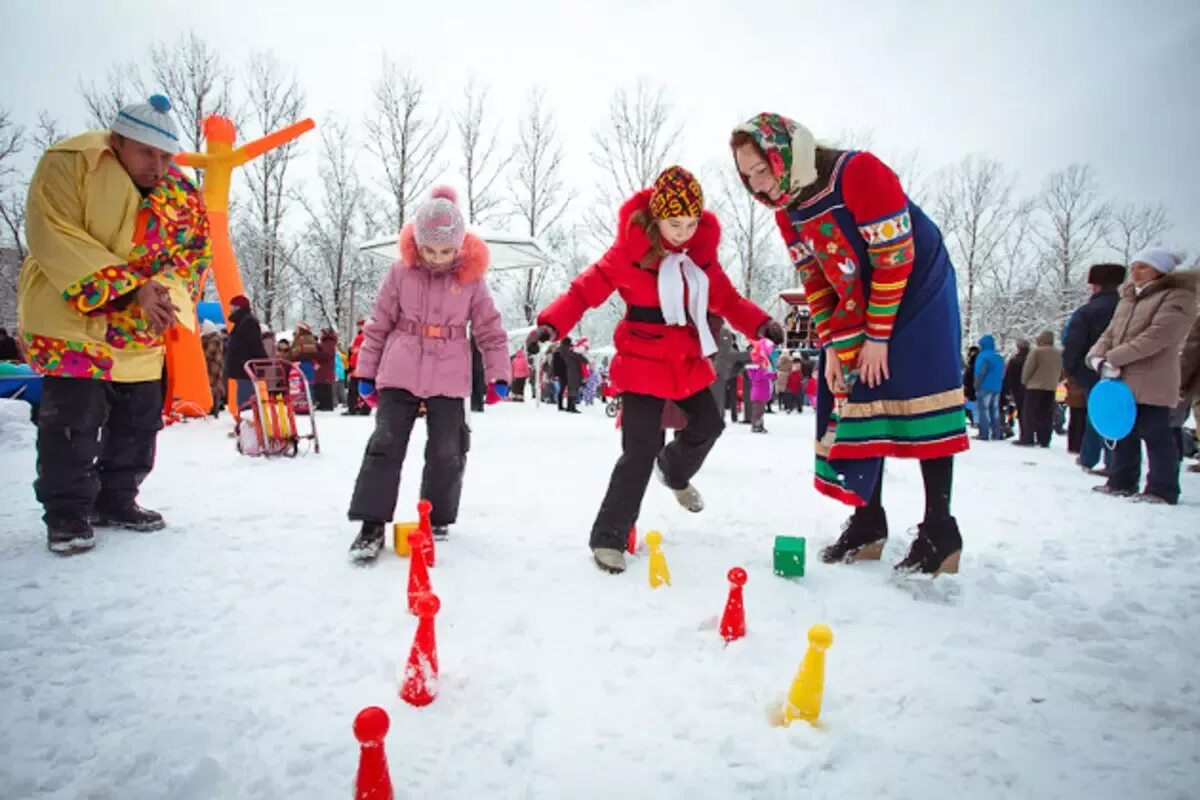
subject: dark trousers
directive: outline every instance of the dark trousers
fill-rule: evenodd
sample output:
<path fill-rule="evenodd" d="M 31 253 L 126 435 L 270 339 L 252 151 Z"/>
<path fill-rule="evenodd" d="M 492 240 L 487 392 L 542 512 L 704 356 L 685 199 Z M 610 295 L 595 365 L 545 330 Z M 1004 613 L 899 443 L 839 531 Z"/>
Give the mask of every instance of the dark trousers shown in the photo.
<path fill-rule="evenodd" d="M 349 413 L 355 415 L 369 415 L 370 411 L 370 407 L 363 402 L 359 393 L 359 378 L 351 376 L 348 379 L 347 408 Z"/>
<path fill-rule="evenodd" d="M 326 411 L 333 411 L 335 406 L 334 404 L 333 383 L 316 383 L 313 387 L 313 394 L 314 400 L 317 410 Z"/>
<path fill-rule="evenodd" d="M 461 494 L 470 435 L 462 398 L 438 397 L 420 398 L 404 389 L 380 389 L 374 430 L 367 444 L 347 516 L 354 521 L 388 522 L 394 518 L 402 469 L 411 435 L 421 403 L 426 407 L 427 442 L 420 495 L 432 503 L 431 524 L 448 525 L 456 521 Z"/>
<path fill-rule="evenodd" d="M 1036 443 L 1044 447 L 1049 446 L 1053 429 L 1056 406 L 1054 390 L 1045 390 L 1025 389 L 1025 403 L 1022 413 L 1023 420 L 1022 429 L 1022 441 L 1029 443 Z"/>
<path fill-rule="evenodd" d="M 920 464 L 925 494 L 925 522 L 947 519 L 951 516 L 951 507 L 953 472 L 953 456 L 946 456 L 941 458 L 921 460 Z M 855 513 L 881 519 L 884 513 L 882 502 L 883 467 L 867 506 L 858 509 Z"/>
<path fill-rule="evenodd" d="M 1113 466 L 1107 483 L 1111 488 L 1136 492 L 1140 483 L 1141 465 L 1141 444 L 1145 443 L 1149 465 L 1149 472 L 1144 491 L 1162 498 L 1173 504 L 1177 502 L 1180 490 L 1179 483 L 1179 462 L 1176 436 L 1168 424 L 1171 408 L 1138 404 L 1134 430 L 1128 436 L 1118 442 L 1115 449 Z"/>
<path fill-rule="evenodd" d="M 83 517 L 96 508 L 117 509 L 135 502 L 140 484 L 154 467 L 157 432 L 162 429 L 162 381 L 119 383 L 73 378 L 45 377 L 38 419 L 36 496 L 48 517 Z"/>
<path fill-rule="evenodd" d="M 731 422 L 736 424 L 737 420 L 739 403 L 737 393 L 738 377 L 735 375 L 726 381 L 725 386 L 725 405 L 730 414 Z"/>
<path fill-rule="evenodd" d="M 630 529 L 638 518 L 642 501 L 657 459 L 669 487 L 683 490 L 698 471 L 725 427 L 710 390 L 705 389 L 687 398 L 675 401 L 688 417 L 688 424 L 675 434 L 673 441 L 664 447 L 665 436 L 661 424 L 665 401 L 661 398 L 632 393 L 622 394 L 622 453 L 613 470 L 608 488 L 592 528 L 590 543 L 592 548 L 624 549 Z"/>
<path fill-rule="evenodd" d="M 1069 415 L 1067 438 L 1067 448 L 1069 453 L 1077 454 L 1081 452 L 1082 443 L 1087 424 L 1087 409 L 1070 407 L 1068 411 Z"/>
<path fill-rule="evenodd" d="M 522 402 L 524 399 L 525 387 L 527 378 L 523 377 L 517 377 L 519 378 L 514 378 L 510 395 L 511 399 L 518 402 Z"/>

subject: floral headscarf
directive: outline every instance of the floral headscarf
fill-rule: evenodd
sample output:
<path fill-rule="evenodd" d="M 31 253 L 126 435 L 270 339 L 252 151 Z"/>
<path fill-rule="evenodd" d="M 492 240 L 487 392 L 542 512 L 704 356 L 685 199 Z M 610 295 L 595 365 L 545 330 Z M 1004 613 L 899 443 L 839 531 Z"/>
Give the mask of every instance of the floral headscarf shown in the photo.
<path fill-rule="evenodd" d="M 799 123 L 778 114 L 762 113 L 736 128 L 733 133 L 743 132 L 752 136 L 759 147 L 766 155 L 770 169 L 779 182 L 783 194 L 775 201 L 765 194 L 753 191 L 745 176 L 741 175 L 743 183 L 756 199 L 771 208 L 783 208 L 790 204 L 804 188 L 813 184 L 817 179 L 815 141 L 810 131 Z"/>

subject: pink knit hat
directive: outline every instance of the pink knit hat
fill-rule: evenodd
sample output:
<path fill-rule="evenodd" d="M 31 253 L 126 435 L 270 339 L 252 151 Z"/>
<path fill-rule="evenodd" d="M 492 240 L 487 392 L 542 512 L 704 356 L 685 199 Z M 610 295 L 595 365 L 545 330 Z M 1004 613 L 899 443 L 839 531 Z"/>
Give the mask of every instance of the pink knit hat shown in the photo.
<path fill-rule="evenodd" d="M 461 248 L 465 237 L 465 223 L 457 204 L 457 194 L 454 189 L 448 186 L 437 186 L 431 193 L 431 197 L 417 209 L 414 222 L 414 235 L 418 246 Z"/>

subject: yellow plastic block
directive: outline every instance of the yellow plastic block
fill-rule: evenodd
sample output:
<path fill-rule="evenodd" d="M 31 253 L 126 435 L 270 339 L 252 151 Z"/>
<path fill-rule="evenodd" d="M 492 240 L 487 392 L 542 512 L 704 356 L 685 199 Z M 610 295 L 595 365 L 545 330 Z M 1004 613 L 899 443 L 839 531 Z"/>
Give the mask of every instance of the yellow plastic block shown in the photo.
<path fill-rule="evenodd" d="M 670 586 L 670 573 L 665 557 L 661 550 L 662 534 L 658 531 L 649 531 L 644 538 L 649 550 L 649 583 L 652 588 L 658 588 L 664 585 Z"/>

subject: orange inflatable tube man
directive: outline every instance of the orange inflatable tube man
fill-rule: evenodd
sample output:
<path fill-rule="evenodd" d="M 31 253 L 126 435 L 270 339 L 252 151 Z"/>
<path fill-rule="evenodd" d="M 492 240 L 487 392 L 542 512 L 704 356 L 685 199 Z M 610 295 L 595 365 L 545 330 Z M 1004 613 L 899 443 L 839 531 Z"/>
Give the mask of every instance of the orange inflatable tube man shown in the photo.
<path fill-rule="evenodd" d="M 231 299 L 245 291 L 231 243 L 229 231 L 228 204 L 232 173 L 234 169 L 271 150 L 286 144 L 316 127 L 312 119 L 306 119 L 235 148 L 236 130 L 231 120 L 214 114 L 204 121 L 205 153 L 181 153 L 174 158 L 181 165 L 204 170 L 204 179 L 201 189 L 209 217 L 213 254 L 211 269 L 225 317 L 229 317 Z M 211 410 L 213 402 L 198 330 L 176 326 L 168 338 L 166 412 L 187 416 L 202 416 Z M 203 290 L 203 281 L 193 302 L 198 302 Z M 231 407 L 235 406 L 235 392 L 229 392 Z"/>

